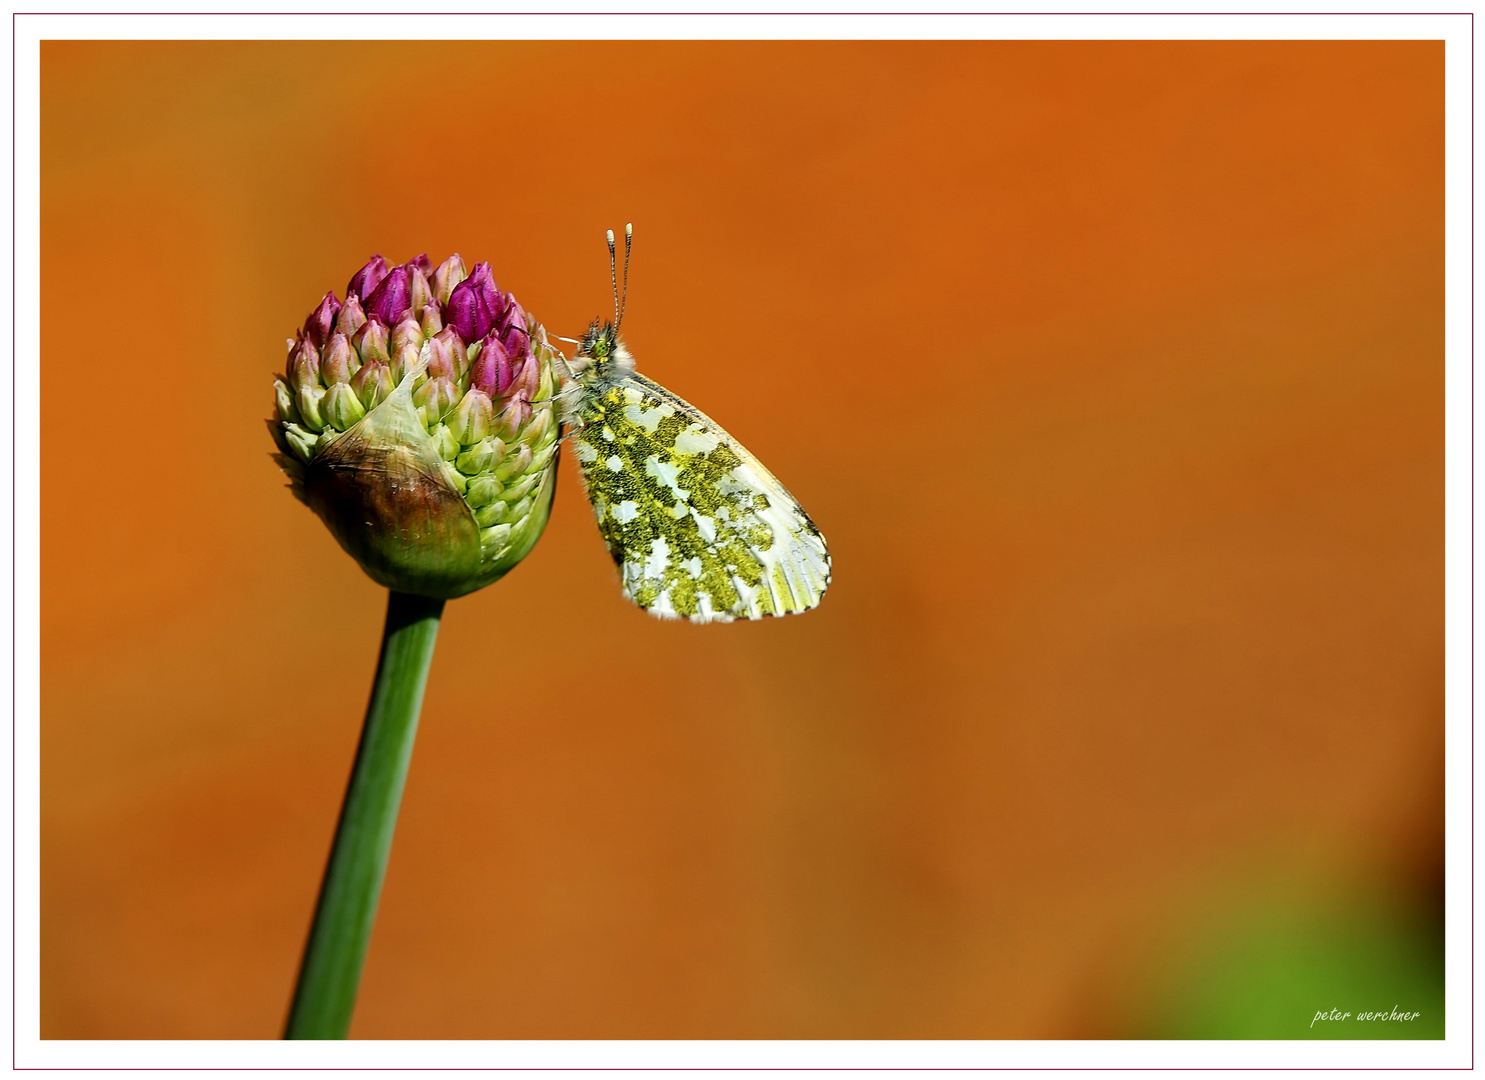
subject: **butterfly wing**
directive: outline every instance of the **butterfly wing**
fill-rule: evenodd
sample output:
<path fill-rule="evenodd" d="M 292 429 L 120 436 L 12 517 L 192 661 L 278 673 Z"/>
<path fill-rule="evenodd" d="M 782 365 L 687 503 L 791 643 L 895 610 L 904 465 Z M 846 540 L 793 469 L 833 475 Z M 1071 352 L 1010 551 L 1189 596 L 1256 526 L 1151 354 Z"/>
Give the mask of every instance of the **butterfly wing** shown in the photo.
<path fill-rule="evenodd" d="M 749 451 L 698 409 L 645 377 L 632 373 L 587 399 L 582 414 L 583 426 L 576 436 L 579 467 L 605 543 L 619 568 L 623 590 L 629 598 L 652 614 L 700 622 L 758 618 L 804 611 L 817 606 L 830 581 L 830 559 L 823 537 L 796 500 Z"/>

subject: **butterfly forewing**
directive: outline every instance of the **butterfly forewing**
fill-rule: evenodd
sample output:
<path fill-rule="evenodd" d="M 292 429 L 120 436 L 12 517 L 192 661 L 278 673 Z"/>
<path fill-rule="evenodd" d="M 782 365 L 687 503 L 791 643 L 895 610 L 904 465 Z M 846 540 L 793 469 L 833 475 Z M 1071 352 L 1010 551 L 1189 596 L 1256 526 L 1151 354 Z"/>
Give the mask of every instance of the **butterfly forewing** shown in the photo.
<path fill-rule="evenodd" d="M 625 595 L 653 614 L 701 622 L 802 612 L 817 605 L 830 581 L 830 561 L 823 538 L 800 505 L 754 456 L 698 409 L 641 375 L 630 374 L 584 398 L 580 429 L 576 434 L 579 465 L 604 540 L 619 569 Z"/>

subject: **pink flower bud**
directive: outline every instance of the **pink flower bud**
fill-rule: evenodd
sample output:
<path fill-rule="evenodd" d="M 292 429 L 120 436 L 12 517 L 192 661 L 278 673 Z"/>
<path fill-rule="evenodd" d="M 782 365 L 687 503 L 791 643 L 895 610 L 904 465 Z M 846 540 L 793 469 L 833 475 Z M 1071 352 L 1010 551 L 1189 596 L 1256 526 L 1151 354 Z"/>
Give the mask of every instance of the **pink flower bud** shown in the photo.
<path fill-rule="evenodd" d="M 419 321 L 425 337 L 432 337 L 444 328 L 440 308 L 435 304 L 430 304 L 422 309 Z"/>
<path fill-rule="evenodd" d="M 459 378 L 459 367 L 455 362 L 454 349 L 445 333 L 452 332 L 443 332 L 428 341 L 429 361 L 427 369 L 428 378 L 433 379 L 442 377 L 455 381 Z"/>
<path fill-rule="evenodd" d="M 394 355 L 405 346 L 411 345 L 416 349 L 420 349 L 424 338 L 423 332 L 418 323 L 410 317 L 405 319 L 394 327 L 390 335 L 389 344 L 389 349 Z"/>
<path fill-rule="evenodd" d="M 365 323 L 366 318 L 357 296 L 351 294 L 337 315 L 334 331 L 343 334 L 348 338 L 358 330 Z"/>
<path fill-rule="evenodd" d="M 320 361 L 319 352 L 312 340 L 306 337 L 300 343 L 289 363 L 288 376 L 289 385 L 296 391 L 320 385 Z"/>
<path fill-rule="evenodd" d="M 428 275 L 420 266 L 410 266 L 408 270 L 410 294 L 409 304 L 411 313 L 414 317 L 433 301 L 433 294 Z"/>
<path fill-rule="evenodd" d="M 513 441 L 529 419 L 531 412 L 530 406 L 520 397 L 509 399 L 492 428 L 493 432 L 508 441 Z"/>
<path fill-rule="evenodd" d="M 334 292 L 330 291 L 326 293 L 320 303 L 307 319 L 304 325 L 304 335 L 313 342 L 317 349 L 323 347 L 333 329 L 336 317 L 342 307 Z"/>
<path fill-rule="evenodd" d="M 527 329 L 526 315 L 512 293 L 505 293 L 504 298 L 503 309 L 500 324 L 502 334 L 512 326 L 520 328 L 524 333 Z"/>
<path fill-rule="evenodd" d="M 455 379 L 462 379 L 467 372 L 469 363 L 467 349 L 464 340 L 452 327 L 446 327 L 434 336 L 434 340 L 444 343 L 453 368 Z"/>
<path fill-rule="evenodd" d="M 503 395 L 511 380 L 511 366 L 509 356 L 501 342 L 492 335 L 486 339 L 478 356 L 472 364 L 470 370 L 470 386 L 493 399 Z"/>
<path fill-rule="evenodd" d="M 467 278 L 468 274 L 460 256 L 456 252 L 437 268 L 431 280 L 434 297 L 440 305 L 446 305 L 453 290 L 457 285 Z"/>
<path fill-rule="evenodd" d="M 512 382 L 506 394 L 511 397 L 520 397 L 528 403 L 536 396 L 539 379 L 539 363 L 534 354 L 528 354 L 519 367 L 513 367 Z"/>
<path fill-rule="evenodd" d="M 337 332 L 332 335 L 320 360 L 320 369 L 324 385 L 329 386 L 338 383 L 346 383 L 359 367 L 359 361 L 347 338 L 344 334 Z"/>

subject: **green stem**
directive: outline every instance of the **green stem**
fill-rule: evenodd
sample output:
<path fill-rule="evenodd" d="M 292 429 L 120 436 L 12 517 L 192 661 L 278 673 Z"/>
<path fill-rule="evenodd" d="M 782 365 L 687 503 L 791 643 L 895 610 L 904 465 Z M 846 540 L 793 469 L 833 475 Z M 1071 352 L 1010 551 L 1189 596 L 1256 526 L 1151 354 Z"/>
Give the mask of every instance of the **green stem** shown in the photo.
<path fill-rule="evenodd" d="M 366 719 L 318 901 L 285 1032 L 285 1039 L 341 1039 L 346 1038 L 387 862 L 444 601 L 393 591 L 390 596 L 381 652 Z"/>

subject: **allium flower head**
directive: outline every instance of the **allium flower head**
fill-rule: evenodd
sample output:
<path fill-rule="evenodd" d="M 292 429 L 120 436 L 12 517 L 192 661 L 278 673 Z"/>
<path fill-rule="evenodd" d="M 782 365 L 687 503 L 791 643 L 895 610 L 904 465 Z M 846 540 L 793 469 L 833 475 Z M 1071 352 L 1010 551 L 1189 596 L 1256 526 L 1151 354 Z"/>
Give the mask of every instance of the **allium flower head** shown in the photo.
<path fill-rule="evenodd" d="M 378 582 L 395 590 L 449 599 L 496 581 L 526 556 L 544 529 L 554 492 L 559 422 L 553 411 L 554 355 L 542 327 L 496 286 L 488 263 L 478 262 L 470 275 L 456 254 L 435 269 L 426 255 L 392 268 L 377 254 L 351 278 L 344 303 L 328 292 L 291 339 L 285 374 L 275 380 L 276 417 L 268 422 L 293 493 L 318 514 L 345 550 Z"/>

